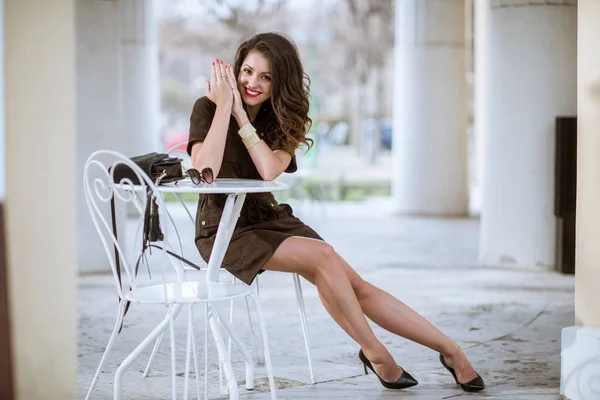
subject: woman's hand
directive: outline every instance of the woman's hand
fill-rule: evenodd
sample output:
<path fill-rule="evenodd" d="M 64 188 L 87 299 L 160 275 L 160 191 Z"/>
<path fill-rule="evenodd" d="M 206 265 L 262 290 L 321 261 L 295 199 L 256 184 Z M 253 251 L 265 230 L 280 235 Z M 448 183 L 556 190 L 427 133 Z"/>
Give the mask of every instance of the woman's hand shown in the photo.
<path fill-rule="evenodd" d="M 206 91 L 208 99 L 217 105 L 217 107 L 221 107 L 227 109 L 231 109 L 233 104 L 233 95 L 229 81 L 229 77 L 223 62 L 217 59 L 216 61 L 212 63 L 211 76 L 211 82 L 206 81 Z"/>
<path fill-rule="evenodd" d="M 245 125 L 250 122 L 246 111 L 243 106 L 244 105 L 237 84 L 237 80 L 234 73 L 233 69 L 230 64 L 226 69 L 228 73 L 229 81 L 231 85 L 231 89 L 233 94 L 233 102 L 231 112 L 240 127 Z"/>
<path fill-rule="evenodd" d="M 234 73 L 232 66 L 229 64 L 225 66 L 226 72 L 227 72 L 233 95 L 232 113 L 237 120 L 239 116 L 245 115 L 246 113 L 243 107 L 243 103 L 241 97 L 237 84 L 237 80 Z"/>

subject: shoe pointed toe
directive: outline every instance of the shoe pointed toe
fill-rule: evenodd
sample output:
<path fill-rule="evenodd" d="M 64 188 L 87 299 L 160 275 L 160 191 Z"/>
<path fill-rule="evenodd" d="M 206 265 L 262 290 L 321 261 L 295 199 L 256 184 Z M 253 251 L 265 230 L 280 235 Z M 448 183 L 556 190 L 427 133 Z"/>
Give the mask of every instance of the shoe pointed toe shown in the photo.
<path fill-rule="evenodd" d="M 467 383 L 464 384 L 460 383 L 461 388 L 465 391 L 468 392 L 477 392 L 482 390 L 485 389 L 485 385 L 483 380 L 481 376 L 478 375 L 477 377 Z"/>
<path fill-rule="evenodd" d="M 403 373 L 401 376 L 395 383 L 400 385 L 404 388 L 415 386 L 419 383 L 418 382 L 411 374 L 404 370 L 403 369 Z"/>
<path fill-rule="evenodd" d="M 462 390 L 466 392 L 477 392 L 485 389 L 485 385 L 483 380 L 481 376 L 477 373 L 477 377 L 468 382 L 463 384 L 464 383 L 459 382 L 458 378 L 453 368 L 448 365 L 442 355 L 440 354 L 439 358 L 441 363 L 452 375 L 456 383 L 461 386 Z"/>
<path fill-rule="evenodd" d="M 417 385 L 418 381 L 411 376 L 407 371 L 402 368 L 403 372 L 401 376 L 394 382 L 388 382 L 382 379 L 375 371 L 370 361 L 366 357 L 361 349 L 359 352 L 359 357 L 361 361 L 365 367 L 365 373 L 368 367 L 377 377 L 382 385 L 386 388 L 391 389 L 403 389 L 411 387 Z"/>

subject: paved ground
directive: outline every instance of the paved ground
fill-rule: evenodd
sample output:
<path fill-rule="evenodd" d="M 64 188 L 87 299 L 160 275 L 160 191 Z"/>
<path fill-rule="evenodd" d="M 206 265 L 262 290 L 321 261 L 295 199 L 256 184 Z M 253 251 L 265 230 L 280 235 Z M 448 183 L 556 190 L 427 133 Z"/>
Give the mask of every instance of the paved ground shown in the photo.
<path fill-rule="evenodd" d="M 538 269 L 485 268 L 477 265 L 478 223 L 477 219 L 433 219 L 390 216 L 388 202 L 374 201 L 367 206 L 356 204 L 318 206 L 310 203 L 295 205 L 296 213 L 312 225 L 368 280 L 400 298 L 461 344 L 489 387 L 485 392 L 470 396 L 489 399 L 531 400 L 559 398 L 560 329 L 573 323 L 573 278 Z M 375 327 L 376 334 L 387 345 L 398 362 L 420 381 L 419 386 L 403 391 L 385 390 L 372 374 L 365 376 L 357 356 L 358 346 L 328 317 L 313 287 L 304 284 L 309 327 L 318 383 L 310 386 L 308 370 L 291 277 L 276 273 L 265 273 L 260 279 L 261 298 L 266 317 L 279 399 L 445 399 L 468 396 L 455 386 L 448 372 L 440 365 L 434 352 Z M 117 304 L 111 275 L 91 275 L 81 277 L 79 304 L 80 315 L 79 372 L 80 398 L 83 398 L 112 330 Z M 112 399 L 112 378 L 119 363 L 164 315 L 166 309 L 135 305 L 126 317 L 125 326 L 101 375 L 93 399 Z M 166 340 L 158 354 L 150 378 L 140 377 L 149 351 L 126 373 L 123 399 L 170 399 L 169 348 Z M 264 382 L 264 366 L 258 365 L 256 391 L 247 393 L 240 384 L 241 397 L 245 399 L 269 399 Z M 211 359 L 210 398 L 227 398 L 218 394 L 218 379 L 216 373 L 216 353 L 211 346 L 209 353 Z M 244 339 L 251 344 L 245 309 L 241 301 L 236 307 L 236 322 Z M 183 376 L 184 318 L 177 325 L 178 373 Z M 241 383 L 244 375 L 240 356 L 234 352 L 236 375 Z M 198 330 L 201 335 L 204 327 L 198 315 Z M 184 219 L 182 212 L 174 210 L 174 214 Z M 184 379 L 178 376 L 178 383 L 181 387 Z M 193 255 L 194 247 L 185 250 Z"/>

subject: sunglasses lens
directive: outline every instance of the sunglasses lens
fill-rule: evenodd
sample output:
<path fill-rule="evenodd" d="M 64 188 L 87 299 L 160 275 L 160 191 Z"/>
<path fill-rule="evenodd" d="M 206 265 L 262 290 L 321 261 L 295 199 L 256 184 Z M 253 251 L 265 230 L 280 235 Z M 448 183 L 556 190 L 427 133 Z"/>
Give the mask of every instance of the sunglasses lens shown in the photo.
<path fill-rule="evenodd" d="M 201 181 L 201 176 L 199 172 L 195 169 L 190 169 L 187 171 L 190 178 L 194 184 L 199 184 Z"/>
<path fill-rule="evenodd" d="M 202 177 L 206 183 L 211 184 L 209 183 L 213 183 L 214 179 L 213 172 L 211 168 L 204 168 L 202 171 Z"/>

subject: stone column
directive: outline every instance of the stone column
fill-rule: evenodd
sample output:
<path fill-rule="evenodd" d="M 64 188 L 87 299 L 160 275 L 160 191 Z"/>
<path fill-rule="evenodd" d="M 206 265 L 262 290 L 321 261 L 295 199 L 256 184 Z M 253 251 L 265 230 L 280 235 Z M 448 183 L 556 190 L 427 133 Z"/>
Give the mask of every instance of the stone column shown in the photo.
<path fill-rule="evenodd" d="M 487 130 L 485 134 L 485 162 L 481 224 L 480 261 L 485 265 L 550 266 L 554 264 L 556 222 L 553 214 L 554 198 L 555 118 L 560 115 L 576 115 L 576 92 L 577 10 L 575 1 L 490 0 L 490 6 L 487 113 L 484 117 Z"/>
<path fill-rule="evenodd" d="M 474 155 L 474 173 L 471 192 L 470 207 L 472 214 L 481 215 L 482 202 L 481 197 L 485 160 L 484 149 L 485 137 L 487 130 L 488 100 L 488 49 L 489 45 L 488 34 L 489 28 L 490 0 L 472 0 L 474 11 L 473 31 L 474 59 L 474 83 L 473 88 L 474 92 L 473 101 L 473 136 L 475 144 L 473 151 Z"/>
<path fill-rule="evenodd" d="M 126 154 L 135 155 L 159 150 L 158 117 L 160 111 L 159 98 L 158 65 L 155 12 L 155 0 L 118 0 L 120 31 L 121 68 L 122 112 L 123 132 L 126 139 Z"/>
<path fill-rule="evenodd" d="M 75 57 L 75 2 L 55 0 L 4 0 L 6 139 L 6 214 L 10 317 L 15 399 L 75 399 L 77 366 L 77 289 L 75 201 L 76 142 Z"/>
<path fill-rule="evenodd" d="M 90 154 L 99 149 L 113 149 L 130 156 L 160 150 L 158 130 L 159 100 L 158 65 L 154 0 L 126 0 L 112 1 L 78 0 L 77 5 L 77 17 L 78 129 L 78 166 L 77 170 L 78 198 L 78 231 L 81 237 L 86 239 L 79 242 L 78 260 L 81 272 L 108 271 L 109 265 L 105 253 L 91 220 L 82 189 L 82 177 L 83 167 Z M 118 219 L 122 219 L 125 214 L 121 214 Z"/>
<path fill-rule="evenodd" d="M 578 5 L 577 104 L 578 129 L 577 164 L 576 247 L 575 303 L 575 325 L 562 330 L 561 394 L 572 400 L 592 399 L 600 396 L 598 382 L 600 378 L 600 311 L 599 303 L 600 285 L 600 181 L 598 171 L 600 171 L 600 55 L 600 3 L 596 0 L 579 0 Z"/>
<path fill-rule="evenodd" d="M 78 242 L 78 264 L 81 272 L 108 271 L 110 267 L 104 250 L 90 216 L 83 192 L 83 168 L 88 157 L 95 151 L 101 149 L 111 149 L 128 153 L 127 143 L 123 135 L 122 120 L 122 108 L 119 59 L 120 61 L 119 8 L 115 1 L 78 0 L 76 10 L 77 50 L 77 128 L 78 132 L 77 151 L 77 165 L 78 235 L 83 239 Z"/>
<path fill-rule="evenodd" d="M 465 215 L 468 209 L 467 160 L 467 143 L 466 138 L 467 116 L 465 20 L 465 0 L 396 0 L 395 88 L 393 156 L 393 185 L 392 189 L 396 210 L 401 213 L 437 215 Z"/>

